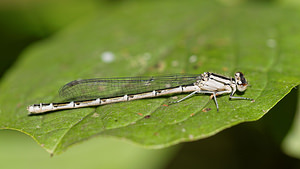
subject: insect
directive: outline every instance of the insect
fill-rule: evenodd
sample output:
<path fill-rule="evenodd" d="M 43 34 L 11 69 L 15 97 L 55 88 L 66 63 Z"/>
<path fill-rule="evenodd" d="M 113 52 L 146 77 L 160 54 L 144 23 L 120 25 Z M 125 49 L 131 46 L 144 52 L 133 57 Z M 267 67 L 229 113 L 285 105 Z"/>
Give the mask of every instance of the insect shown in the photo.
<path fill-rule="evenodd" d="M 32 114 L 38 114 L 46 112 L 59 110 L 96 106 L 120 102 L 129 101 L 140 99 L 157 97 L 170 94 L 181 93 L 190 93 L 190 94 L 179 100 L 172 103 L 178 103 L 196 94 L 210 94 L 214 99 L 216 106 L 218 112 L 219 110 L 219 106 L 217 100 L 217 95 L 228 94 L 230 99 L 254 100 L 249 98 L 233 96 L 236 91 L 244 92 L 247 88 L 248 84 L 242 72 L 236 72 L 234 77 L 225 77 L 225 76 L 209 72 L 204 72 L 203 74 L 193 75 L 179 75 L 163 76 L 141 77 L 102 78 L 75 80 L 65 85 L 60 89 L 59 94 L 67 100 L 71 100 L 69 102 L 59 103 L 46 103 L 34 104 L 27 107 L 27 110 Z"/>

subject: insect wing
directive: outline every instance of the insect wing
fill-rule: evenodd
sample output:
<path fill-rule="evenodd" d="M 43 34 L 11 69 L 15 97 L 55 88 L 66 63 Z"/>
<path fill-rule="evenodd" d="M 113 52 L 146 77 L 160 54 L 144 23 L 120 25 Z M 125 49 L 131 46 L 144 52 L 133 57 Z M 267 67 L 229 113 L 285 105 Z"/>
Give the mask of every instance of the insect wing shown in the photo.
<path fill-rule="evenodd" d="M 195 81 L 201 77 L 198 75 L 172 75 L 172 76 L 134 77 L 112 78 L 102 78 L 90 79 L 76 80 L 69 83 L 63 86 L 59 92 L 60 96 L 67 100 L 82 100 L 98 98 L 104 98 L 127 95 L 141 93 L 150 91 L 175 87 L 180 86 L 193 84 Z"/>

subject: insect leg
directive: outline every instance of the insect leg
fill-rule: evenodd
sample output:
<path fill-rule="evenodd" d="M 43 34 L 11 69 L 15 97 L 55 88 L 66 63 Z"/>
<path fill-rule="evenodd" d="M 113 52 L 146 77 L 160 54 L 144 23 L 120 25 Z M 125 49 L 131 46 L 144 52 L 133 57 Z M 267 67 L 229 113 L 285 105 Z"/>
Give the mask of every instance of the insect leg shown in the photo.
<path fill-rule="evenodd" d="M 215 102 L 217 109 L 217 113 L 219 110 L 219 108 L 216 97 L 216 93 L 214 91 L 213 94 Z"/>
<path fill-rule="evenodd" d="M 236 99 L 249 100 L 253 101 L 254 99 L 242 97 L 230 96 L 229 95 L 230 99 Z"/>
<path fill-rule="evenodd" d="M 196 93 L 208 94 L 212 94 L 217 108 L 217 111 L 219 111 L 219 108 L 216 96 L 216 94 L 220 94 L 218 92 L 210 91 L 199 91 Z"/>
<path fill-rule="evenodd" d="M 234 95 L 234 91 L 230 94 L 229 98 L 232 99 L 236 99 L 249 100 L 254 101 L 254 99 L 242 97 L 232 96 Z"/>
<path fill-rule="evenodd" d="M 177 101 L 171 102 L 172 103 L 178 103 L 192 96 L 198 92 L 199 91 L 195 91 L 193 92 L 181 99 Z"/>

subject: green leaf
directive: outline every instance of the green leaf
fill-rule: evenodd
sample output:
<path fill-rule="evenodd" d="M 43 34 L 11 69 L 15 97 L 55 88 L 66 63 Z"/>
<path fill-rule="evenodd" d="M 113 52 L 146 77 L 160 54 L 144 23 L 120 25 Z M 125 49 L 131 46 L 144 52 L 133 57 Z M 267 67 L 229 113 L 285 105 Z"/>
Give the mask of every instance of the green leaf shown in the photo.
<path fill-rule="evenodd" d="M 119 6 L 102 10 L 92 18 L 87 18 L 58 33 L 52 37 L 27 49 L 21 58 L 11 71 L 6 74 L 0 86 L 0 128 L 18 130 L 29 135 L 50 153 L 56 154 L 61 152 L 72 145 L 97 135 L 122 138 L 149 148 L 161 148 L 183 142 L 196 140 L 207 137 L 227 128 L 243 122 L 258 120 L 265 114 L 293 88 L 300 83 L 300 73 L 298 69 L 300 61 L 298 48 L 300 44 L 299 19 L 298 11 L 277 6 L 269 6 L 257 3 L 237 6 L 229 6 L 216 2 L 204 2 L 191 0 L 183 2 L 176 2 L 167 1 L 135 2 L 129 1 Z M 84 78 L 147 75 L 178 73 L 199 73 L 210 71 L 232 77 L 235 71 L 242 71 L 251 85 L 242 96 L 255 99 L 254 103 L 243 100 L 230 101 L 226 95 L 218 97 L 220 112 L 216 111 L 215 104 L 205 95 L 198 95 L 177 104 L 164 106 L 176 98 L 171 96 L 120 103 L 90 108 L 60 111 L 38 116 L 28 116 L 26 108 L 30 104 L 42 102 L 46 103 L 63 101 L 56 95 L 61 86 L 70 81 Z M 110 62 L 103 60 L 102 54 L 109 51 L 114 55 L 114 59 Z M 176 95 L 178 100 L 186 95 Z M 201 111 L 205 108 L 211 108 L 211 111 Z"/>

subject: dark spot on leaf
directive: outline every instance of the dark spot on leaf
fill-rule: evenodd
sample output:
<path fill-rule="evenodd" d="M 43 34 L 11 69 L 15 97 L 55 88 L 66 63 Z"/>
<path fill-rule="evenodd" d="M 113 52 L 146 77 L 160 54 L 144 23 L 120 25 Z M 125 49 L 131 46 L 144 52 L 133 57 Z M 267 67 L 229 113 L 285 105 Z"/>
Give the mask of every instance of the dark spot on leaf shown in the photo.
<path fill-rule="evenodd" d="M 207 112 L 211 110 L 211 108 L 206 108 L 202 109 L 202 112 Z"/>

